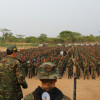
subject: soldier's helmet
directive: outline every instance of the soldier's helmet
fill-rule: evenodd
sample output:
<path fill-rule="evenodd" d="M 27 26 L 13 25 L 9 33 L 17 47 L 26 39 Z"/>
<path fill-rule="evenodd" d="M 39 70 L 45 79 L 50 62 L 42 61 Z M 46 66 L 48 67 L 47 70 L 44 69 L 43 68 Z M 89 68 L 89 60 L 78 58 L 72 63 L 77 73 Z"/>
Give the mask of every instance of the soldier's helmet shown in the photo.
<path fill-rule="evenodd" d="M 10 51 L 13 52 L 13 51 L 18 52 L 19 51 L 15 45 L 10 45 L 6 48 Z"/>
<path fill-rule="evenodd" d="M 59 70 L 54 63 L 50 62 L 46 62 L 42 63 L 38 68 L 37 73 L 37 78 L 40 79 L 56 79 L 61 78 L 61 76 L 59 72 Z"/>

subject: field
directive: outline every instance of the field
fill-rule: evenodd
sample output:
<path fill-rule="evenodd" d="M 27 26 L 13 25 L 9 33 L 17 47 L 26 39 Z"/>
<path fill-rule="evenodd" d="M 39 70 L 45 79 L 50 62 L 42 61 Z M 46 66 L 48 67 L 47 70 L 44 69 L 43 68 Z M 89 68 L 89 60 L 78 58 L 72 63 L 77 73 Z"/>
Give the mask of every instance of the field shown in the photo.
<path fill-rule="evenodd" d="M 76 96 L 77 94 L 76 99 L 77 100 L 100 100 L 100 78 L 95 79 L 97 80 L 93 80 L 91 79 L 89 80 L 85 79 L 87 80 L 82 79 L 78 79 L 77 82 L 77 89 Z M 71 100 L 73 100 L 73 93 L 74 81 L 73 77 L 72 79 L 68 79 L 66 75 L 67 75 L 66 72 L 65 73 L 62 79 L 58 79 L 57 84 L 56 82 L 56 87 L 58 87 L 63 93 L 71 98 Z M 26 78 L 26 80 L 28 84 L 28 89 L 23 89 L 23 94 L 24 96 L 28 94 L 29 93 L 30 93 L 34 90 L 35 90 L 36 87 L 40 85 L 41 87 L 41 85 L 40 81 L 36 79 L 34 77 L 31 79 Z"/>
<path fill-rule="evenodd" d="M 85 80 L 82 78 L 77 80 L 77 91 L 76 95 L 77 95 L 76 99 L 79 100 L 100 100 L 100 77 L 98 77 L 94 80 L 91 79 L 91 77 L 88 81 L 87 79 Z M 71 98 L 71 100 L 73 100 L 73 93 L 74 81 L 72 77 L 72 79 L 68 79 L 67 76 L 67 72 L 66 70 L 62 79 L 58 79 L 57 84 L 56 82 L 56 87 L 58 87 L 63 93 Z M 35 90 L 36 87 L 40 85 L 41 87 L 41 85 L 40 81 L 35 79 L 34 76 L 32 79 L 28 79 L 26 76 L 26 80 L 28 84 L 28 88 L 26 89 L 22 89 L 23 91 L 24 98 L 25 96 L 26 95 L 34 90 Z M 26 47 L 28 46 L 22 47 L 24 46 L 18 46 L 18 49 L 23 49 L 30 48 L 30 46 Z M 1 52 L 2 51 L 6 51 L 6 48 L 4 47 L 0 47 Z"/>

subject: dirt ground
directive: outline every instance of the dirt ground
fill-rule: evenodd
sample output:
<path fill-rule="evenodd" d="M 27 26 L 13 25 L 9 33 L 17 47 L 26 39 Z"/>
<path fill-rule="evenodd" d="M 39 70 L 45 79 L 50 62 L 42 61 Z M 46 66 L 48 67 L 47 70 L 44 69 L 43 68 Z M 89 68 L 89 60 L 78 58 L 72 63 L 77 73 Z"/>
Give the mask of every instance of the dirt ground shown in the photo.
<path fill-rule="evenodd" d="M 6 51 L 6 47 L 0 47 L 0 51 Z"/>
<path fill-rule="evenodd" d="M 76 100 L 100 100 L 100 76 L 99 78 L 96 74 L 96 79 L 92 80 L 91 75 L 89 80 L 87 79 L 84 80 L 83 75 L 84 74 L 81 74 L 81 79 L 77 79 L 76 84 L 77 82 L 76 89 Z M 71 100 L 73 100 L 73 96 L 74 84 L 74 78 L 70 79 L 68 79 L 68 75 L 67 68 L 62 78 L 57 80 L 56 87 L 60 89 L 63 93 L 64 94 L 71 98 Z M 28 84 L 28 89 L 23 89 L 22 88 L 24 97 L 28 94 L 35 90 L 38 86 L 41 86 L 41 82 L 34 77 L 31 79 L 26 78 L 26 80 Z M 73 71 L 74 73 L 76 69 L 75 70 L 75 65 Z"/>
<path fill-rule="evenodd" d="M 83 78 L 81 79 L 77 79 L 77 89 L 76 96 L 77 94 L 76 99 L 77 100 L 100 100 L 100 76 L 98 79 L 98 77 L 94 80 L 91 79 L 87 80 L 88 79 L 84 80 Z M 74 85 L 74 81 L 73 77 L 72 79 L 69 79 L 65 76 L 64 75 L 62 79 L 58 79 L 57 84 L 56 82 L 56 87 L 57 87 L 66 95 L 72 99 L 70 100 L 73 100 L 73 91 Z M 41 82 L 34 77 L 31 79 L 26 78 L 26 80 L 28 84 L 28 88 L 27 89 L 23 89 L 22 88 L 24 97 L 28 94 L 30 93 L 38 87 L 36 86 L 41 86 Z"/>

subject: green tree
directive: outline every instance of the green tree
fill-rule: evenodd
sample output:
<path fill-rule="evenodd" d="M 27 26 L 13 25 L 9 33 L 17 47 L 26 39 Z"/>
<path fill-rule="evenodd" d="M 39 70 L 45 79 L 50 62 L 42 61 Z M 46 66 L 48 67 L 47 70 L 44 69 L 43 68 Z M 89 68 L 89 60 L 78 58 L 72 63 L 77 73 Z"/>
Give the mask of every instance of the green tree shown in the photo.
<path fill-rule="evenodd" d="M 45 41 L 47 37 L 47 35 L 45 34 L 41 34 L 38 39 L 39 39 L 39 42 L 45 42 Z"/>
<path fill-rule="evenodd" d="M 14 36 L 10 36 L 9 38 L 9 42 L 18 42 L 18 39 Z"/>
<path fill-rule="evenodd" d="M 86 36 L 88 42 L 95 42 L 96 40 L 95 35 L 94 37 L 91 33 L 89 36 Z"/>
<path fill-rule="evenodd" d="M 21 35 L 17 34 L 17 36 L 16 34 L 17 38 L 21 39 L 25 37 L 25 35 Z"/>
<path fill-rule="evenodd" d="M 25 40 L 24 39 L 25 35 L 20 35 L 18 34 L 16 35 L 19 41 L 20 42 L 24 42 Z"/>
<path fill-rule="evenodd" d="M 9 41 L 9 38 L 13 36 L 13 33 L 9 32 L 11 33 L 5 33 L 4 36 L 6 41 Z"/>
<path fill-rule="evenodd" d="M 63 31 L 59 33 L 59 37 L 62 39 L 67 40 L 73 42 L 77 41 L 76 40 L 76 37 L 78 37 L 82 35 L 79 33 L 68 31 Z"/>
<path fill-rule="evenodd" d="M 3 34 L 3 38 L 5 43 L 5 33 L 7 33 L 11 31 L 5 28 L 2 29 L 0 29 L 0 32 L 4 33 Z"/>
<path fill-rule="evenodd" d="M 29 36 L 31 37 L 26 37 L 25 40 L 25 42 L 30 43 L 36 43 L 37 42 L 37 38 L 33 36 Z"/>
<path fill-rule="evenodd" d="M 100 42 L 100 36 L 96 36 L 96 42 Z"/>
<path fill-rule="evenodd" d="M 52 38 L 53 43 L 64 43 L 65 41 L 63 39 L 59 38 Z"/>

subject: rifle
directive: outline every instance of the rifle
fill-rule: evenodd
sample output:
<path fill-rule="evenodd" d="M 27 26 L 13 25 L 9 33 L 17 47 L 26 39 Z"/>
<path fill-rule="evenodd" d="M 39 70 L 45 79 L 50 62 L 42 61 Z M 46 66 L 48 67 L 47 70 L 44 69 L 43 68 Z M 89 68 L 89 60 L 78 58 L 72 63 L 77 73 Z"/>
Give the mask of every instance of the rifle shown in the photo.
<path fill-rule="evenodd" d="M 76 73 L 74 73 L 74 87 L 73 96 L 73 100 L 76 100 L 76 82 L 77 76 L 76 78 Z"/>

